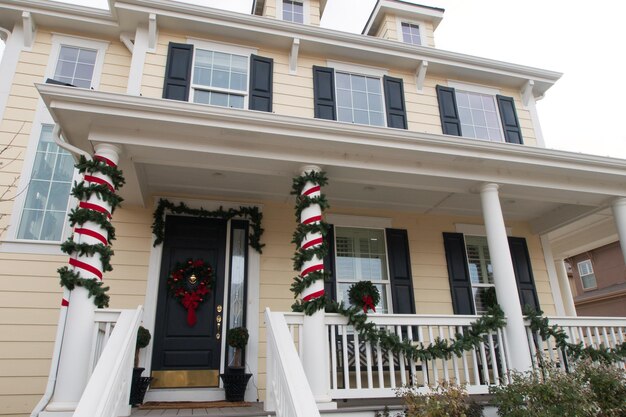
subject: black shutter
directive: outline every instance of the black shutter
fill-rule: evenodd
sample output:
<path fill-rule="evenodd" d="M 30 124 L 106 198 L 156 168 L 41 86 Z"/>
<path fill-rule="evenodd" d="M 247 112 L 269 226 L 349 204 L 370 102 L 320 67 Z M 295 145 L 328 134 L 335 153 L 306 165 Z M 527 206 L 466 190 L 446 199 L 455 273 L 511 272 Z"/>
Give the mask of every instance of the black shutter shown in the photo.
<path fill-rule="evenodd" d="M 415 305 L 410 260 L 408 238 L 407 231 L 400 229 L 386 229 L 386 238 L 390 277 L 392 294 L 393 312 L 397 314 L 415 314 Z"/>
<path fill-rule="evenodd" d="M 395 78 L 383 76 L 385 99 L 387 119 L 387 126 L 392 128 L 407 129 L 407 119 L 405 101 L 403 87 L 403 80 L 399 78 Z"/>
<path fill-rule="evenodd" d="M 454 314 L 460 314 L 471 315 L 475 314 L 472 290 L 468 267 L 464 238 L 462 233 L 445 233 L 444 231 L 443 236 L 451 293 Z"/>
<path fill-rule="evenodd" d="M 513 97 L 507 97 L 499 95 L 495 95 L 497 100 L 506 142 L 510 143 L 523 144 L 521 129 L 517 115 Z"/>
<path fill-rule="evenodd" d="M 268 112 L 272 112 L 273 70 L 273 59 L 251 55 L 250 62 L 250 86 L 249 109 Z"/>
<path fill-rule="evenodd" d="M 314 105 L 314 117 L 317 118 L 331 120 L 336 120 L 335 98 L 334 77 L 334 70 L 331 68 L 313 66 Z"/>
<path fill-rule="evenodd" d="M 442 130 L 444 134 L 460 136 L 462 135 L 459 114 L 455 94 L 455 89 L 438 85 L 436 86 L 440 115 L 442 126 Z"/>
<path fill-rule="evenodd" d="M 324 258 L 324 268 L 328 275 L 324 283 L 324 288 L 326 296 L 330 299 L 335 301 L 337 300 L 336 289 L 335 260 L 334 233 L 334 226 L 329 225 L 329 230 L 325 238 L 325 240 L 328 246 L 328 254 Z"/>
<path fill-rule="evenodd" d="M 189 101 L 189 94 L 191 78 L 191 72 L 193 57 L 193 45 L 187 44 L 180 44 L 171 42 L 169 43 L 163 91 L 163 98 L 184 101 Z"/>
<path fill-rule="evenodd" d="M 513 237 L 509 237 L 508 240 L 519 295 L 522 308 L 528 305 L 536 310 L 540 309 L 537 293 L 532 271 L 529 254 L 525 238 Z"/>

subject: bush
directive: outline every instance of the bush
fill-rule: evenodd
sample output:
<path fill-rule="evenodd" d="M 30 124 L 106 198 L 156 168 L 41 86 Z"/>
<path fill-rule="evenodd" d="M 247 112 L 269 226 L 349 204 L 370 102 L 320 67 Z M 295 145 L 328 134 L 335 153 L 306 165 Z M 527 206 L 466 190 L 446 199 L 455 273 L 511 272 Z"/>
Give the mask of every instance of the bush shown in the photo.
<path fill-rule="evenodd" d="M 249 338 L 249 334 L 247 329 L 243 327 L 235 327 L 237 328 L 232 328 L 227 331 L 227 344 L 234 348 L 241 349 L 245 348 Z"/>
<path fill-rule="evenodd" d="M 494 396 L 494 405 L 498 407 L 499 416 L 516 417 L 559 417 L 563 416 L 576 417 L 596 416 L 601 417 L 617 417 L 626 415 L 626 381 L 624 371 L 607 365 L 585 361 L 577 363 L 574 372 L 566 373 L 551 366 L 547 366 L 540 372 L 512 373 L 512 382 L 506 386 L 492 387 L 491 391 Z"/>
<path fill-rule="evenodd" d="M 417 387 L 403 388 L 398 391 L 398 395 L 404 399 L 405 412 L 406 417 L 481 417 L 483 407 L 476 403 L 471 401 L 464 387 L 454 384 L 442 383 L 430 393 L 426 394 L 419 393 Z"/>

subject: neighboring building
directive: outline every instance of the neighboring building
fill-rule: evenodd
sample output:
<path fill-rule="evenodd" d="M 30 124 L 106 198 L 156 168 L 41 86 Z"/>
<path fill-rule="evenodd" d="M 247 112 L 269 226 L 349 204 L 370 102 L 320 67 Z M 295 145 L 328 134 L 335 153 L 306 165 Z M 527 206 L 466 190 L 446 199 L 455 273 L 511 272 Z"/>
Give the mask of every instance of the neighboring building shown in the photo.
<path fill-rule="evenodd" d="M 626 267 L 619 242 L 612 243 L 566 259 L 571 266 L 571 278 L 570 282 L 574 293 L 574 301 L 578 315 L 583 316 L 626 317 Z"/>
<path fill-rule="evenodd" d="M 350 399 L 394 397 L 393 387 L 411 381 L 425 385 L 454 374 L 475 393 L 482 393 L 508 369 L 528 370 L 533 360 L 520 308 L 528 303 L 550 315 L 566 315 L 571 298 L 566 278 L 555 268 L 551 237 L 582 220 L 604 213 L 610 230 L 626 246 L 626 160 L 545 149 L 535 104 L 562 75 L 556 72 L 436 49 L 434 33 L 445 11 L 395 0 L 379 0 L 362 34 L 344 33 L 319 27 L 326 0 L 256 0 L 249 15 L 162 0 L 110 0 L 110 12 L 42 0 L 0 0 L 0 33 L 7 41 L 0 69 L 0 327 L 0 415 L 66 415 L 101 398 L 124 401 L 138 319 L 154 337 L 139 361 L 157 379 L 148 393 L 148 400 L 217 400 L 225 398 L 218 376 L 231 359 L 223 338 L 228 328 L 244 325 L 251 331 L 245 362 L 252 376 L 245 399 L 266 401 L 268 409 L 290 402 L 289 375 L 305 372 L 310 384 L 295 391 L 321 403 Z M 325 171 L 329 184 L 322 188 L 331 206 L 325 217 L 329 223 L 326 295 L 344 301 L 347 287 L 360 280 L 373 280 L 383 294 L 373 319 L 422 343 L 452 336 L 486 309 L 485 295 L 495 292 L 509 320 L 503 332 L 490 336 L 481 350 L 454 360 L 416 363 L 363 344 L 355 355 L 355 335 L 334 316 L 264 313 L 292 311 L 294 196 L 290 195 L 293 177 L 319 169 Z M 108 236 L 108 213 L 117 229 L 112 266 L 103 279 L 111 297 L 110 307 L 124 312 L 96 309 L 85 288 L 63 291 L 57 270 L 69 262 L 59 245 L 72 235 L 76 242 L 103 246 L 96 255 L 72 251 L 69 263 L 80 279 L 101 279 Z M 190 257 L 210 262 L 215 276 L 213 292 L 196 308 L 197 323 L 169 292 L 168 278 L 176 264 Z M 77 193 L 84 215 L 73 231 L 66 217 L 78 201 L 68 194 L 75 180 L 106 189 L 113 182 L 114 166 L 122 168 L 126 182 L 117 192 L 125 201 L 113 214 L 109 195 Z M 103 162 L 101 172 L 80 174 L 71 168 L 80 154 Z M 292 351 L 284 316 L 295 332 L 303 364 Z M 256 230 L 254 212 L 262 212 L 262 253 L 255 244 Z M 163 222 L 165 232 L 159 243 L 151 226 Z M 279 317 L 279 330 L 265 326 L 269 317 Z M 276 347 L 288 350 L 292 356 L 275 354 Z M 586 235 L 591 244 L 606 237 Z M 625 321 L 616 336 L 624 338 Z"/>

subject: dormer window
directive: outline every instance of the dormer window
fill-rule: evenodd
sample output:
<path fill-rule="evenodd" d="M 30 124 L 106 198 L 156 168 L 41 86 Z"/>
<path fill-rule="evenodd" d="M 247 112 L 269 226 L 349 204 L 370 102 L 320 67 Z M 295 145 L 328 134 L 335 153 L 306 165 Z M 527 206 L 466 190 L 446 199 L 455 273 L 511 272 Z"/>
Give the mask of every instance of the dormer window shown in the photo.
<path fill-rule="evenodd" d="M 286 0 L 282 0 L 282 19 L 286 21 L 297 23 L 304 23 L 304 1 Z"/>
<path fill-rule="evenodd" d="M 422 45 L 422 41 L 420 33 L 420 25 L 406 22 L 401 22 L 401 26 L 402 38 L 403 42 L 406 43 L 416 45 Z"/>

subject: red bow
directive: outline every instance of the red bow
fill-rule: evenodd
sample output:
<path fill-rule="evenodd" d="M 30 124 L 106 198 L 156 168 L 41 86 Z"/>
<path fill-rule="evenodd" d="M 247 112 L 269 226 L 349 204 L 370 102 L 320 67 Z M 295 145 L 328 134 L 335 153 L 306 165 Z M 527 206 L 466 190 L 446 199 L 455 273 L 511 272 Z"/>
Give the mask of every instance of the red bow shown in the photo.
<path fill-rule="evenodd" d="M 375 312 L 376 312 L 372 297 L 368 295 L 366 295 L 362 297 L 363 305 L 363 312 L 367 314 L 367 310 L 370 309 Z"/>
<path fill-rule="evenodd" d="M 196 312 L 195 311 L 199 305 L 201 298 L 197 291 L 192 293 L 186 293 L 183 298 L 182 301 L 183 306 L 187 309 L 187 322 L 189 326 L 193 326 L 196 324 L 197 320 Z"/>

